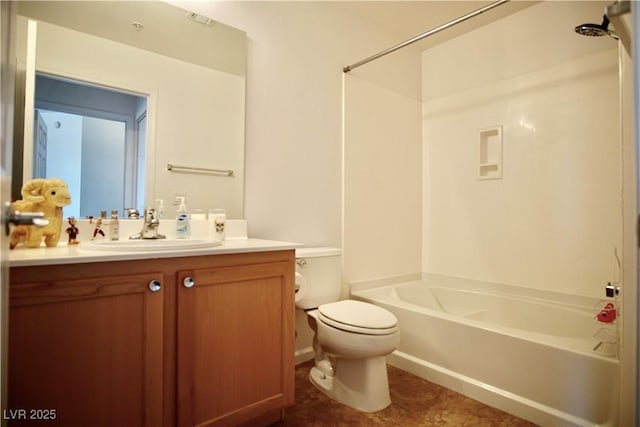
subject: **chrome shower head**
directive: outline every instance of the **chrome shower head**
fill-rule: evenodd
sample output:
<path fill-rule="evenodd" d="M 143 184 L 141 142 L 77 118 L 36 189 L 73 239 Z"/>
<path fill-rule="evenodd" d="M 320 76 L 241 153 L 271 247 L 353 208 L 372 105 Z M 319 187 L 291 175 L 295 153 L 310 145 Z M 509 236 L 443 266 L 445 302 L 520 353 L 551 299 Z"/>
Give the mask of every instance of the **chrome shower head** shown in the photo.
<path fill-rule="evenodd" d="M 609 23 L 608 17 L 604 14 L 602 24 L 598 24 L 588 23 L 579 25 L 575 27 L 575 32 L 581 35 L 595 37 L 599 37 L 603 36 L 608 35 L 617 40 L 619 39 L 617 35 L 614 31 L 608 29 Z"/>

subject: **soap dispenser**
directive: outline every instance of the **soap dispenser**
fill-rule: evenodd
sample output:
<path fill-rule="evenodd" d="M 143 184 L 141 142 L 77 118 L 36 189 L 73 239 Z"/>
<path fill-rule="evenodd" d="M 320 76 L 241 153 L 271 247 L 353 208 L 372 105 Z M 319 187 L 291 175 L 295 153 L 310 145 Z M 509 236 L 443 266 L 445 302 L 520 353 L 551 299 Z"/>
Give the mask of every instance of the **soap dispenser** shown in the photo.
<path fill-rule="evenodd" d="M 175 238 L 186 238 L 190 237 L 190 221 L 189 214 L 185 202 L 185 197 L 180 196 L 176 198 L 179 202 L 179 206 L 176 212 L 175 231 Z"/>
<path fill-rule="evenodd" d="M 164 201 L 163 199 L 156 199 L 157 206 L 156 209 L 157 218 L 160 219 L 164 219 L 166 216 L 165 210 Z"/>

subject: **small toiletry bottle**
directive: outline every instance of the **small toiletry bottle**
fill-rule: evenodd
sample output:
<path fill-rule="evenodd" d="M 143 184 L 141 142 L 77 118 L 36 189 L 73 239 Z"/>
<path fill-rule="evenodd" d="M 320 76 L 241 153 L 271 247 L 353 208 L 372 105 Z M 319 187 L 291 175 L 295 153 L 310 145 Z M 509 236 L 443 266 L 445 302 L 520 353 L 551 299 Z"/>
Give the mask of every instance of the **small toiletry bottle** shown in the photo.
<path fill-rule="evenodd" d="M 166 216 L 164 203 L 163 199 L 156 199 L 157 205 L 156 212 L 158 220 L 159 219 L 164 219 Z"/>
<path fill-rule="evenodd" d="M 177 197 L 180 203 L 179 207 L 176 212 L 175 233 L 175 238 L 188 238 L 190 235 L 190 220 L 188 212 L 185 203 L 185 197 Z"/>
<path fill-rule="evenodd" d="M 112 240 L 119 240 L 119 223 L 118 214 L 117 210 L 112 210 L 111 213 L 111 218 L 109 224 L 109 239 Z"/>

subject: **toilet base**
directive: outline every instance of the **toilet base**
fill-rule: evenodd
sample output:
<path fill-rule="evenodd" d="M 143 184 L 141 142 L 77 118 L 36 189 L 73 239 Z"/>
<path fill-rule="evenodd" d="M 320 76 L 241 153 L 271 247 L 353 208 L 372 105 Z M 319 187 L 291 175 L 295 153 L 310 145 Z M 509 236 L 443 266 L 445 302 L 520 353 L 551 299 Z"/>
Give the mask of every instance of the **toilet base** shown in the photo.
<path fill-rule="evenodd" d="M 389 393 L 386 361 L 386 357 L 376 357 L 368 359 L 352 359 L 332 358 L 333 372 L 326 368 L 327 360 L 321 361 L 318 365 L 311 368 L 309 375 L 310 381 L 320 390 L 333 399 L 347 406 L 363 412 L 374 412 L 384 409 L 389 406 L 391 402 Z"/>

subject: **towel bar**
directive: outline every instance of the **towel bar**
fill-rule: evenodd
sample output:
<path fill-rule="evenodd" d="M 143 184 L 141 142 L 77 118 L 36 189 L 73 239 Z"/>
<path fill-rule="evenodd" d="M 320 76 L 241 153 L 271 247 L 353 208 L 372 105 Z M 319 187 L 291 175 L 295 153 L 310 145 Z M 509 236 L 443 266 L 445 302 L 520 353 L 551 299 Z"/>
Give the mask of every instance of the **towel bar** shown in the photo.
<path fill-rule="evenodd" d="M 192 172 L 196 173 L 217 174 L 221 174 L 227 176 L 234 176 L 234 171 L 230 169 L 226 170 L 209 168 L 194 167 L 186 166 L 182 166 L 170 164 L 167 164 L 167 170 L 174 172 Z"/>

